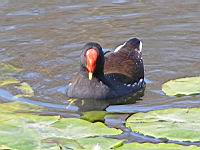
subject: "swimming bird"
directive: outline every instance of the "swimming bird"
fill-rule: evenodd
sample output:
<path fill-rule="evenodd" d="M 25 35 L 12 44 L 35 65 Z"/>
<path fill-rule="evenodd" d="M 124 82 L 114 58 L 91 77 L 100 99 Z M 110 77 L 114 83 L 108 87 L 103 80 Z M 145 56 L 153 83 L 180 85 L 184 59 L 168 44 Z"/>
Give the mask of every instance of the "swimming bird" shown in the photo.
<path fill-rule="evenodd" d="M 80 56 L 80 69 L 78 73 L 74 77 L 69 85 L 67 93 L 68 97 L 72 98 L 89 99 L 111 99 L 130 95 L 135 93 L 140 90 L 145 88 L 144 73 L 144 68 L 142 56 L 142 42 L 136 38 L 132 38 L 123 44 L 117 47 L 113 52 L 109 52 L 105 58 L 102 48 L 98 43 L 92 42 L 87 43 L 83 48 L 82 52 Z"/>

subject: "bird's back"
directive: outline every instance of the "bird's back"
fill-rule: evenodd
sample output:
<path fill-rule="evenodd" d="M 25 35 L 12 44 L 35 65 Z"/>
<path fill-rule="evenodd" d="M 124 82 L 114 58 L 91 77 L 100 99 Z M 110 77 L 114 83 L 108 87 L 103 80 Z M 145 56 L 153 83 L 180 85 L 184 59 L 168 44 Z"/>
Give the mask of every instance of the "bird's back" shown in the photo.
<path fill-rule="evenodd" d="M 125 45 L 117 51 L 109 54 L 105 59 L 104 70 L 104 74 L 108 77 L 116 78 L 116 80 L 119 80 L 124 83 L 131 83 L 138 82 L 139 80 L 144 78 L 144 69 L 141 51 L 139 49 L 135 48 L 129 47 Z"/>

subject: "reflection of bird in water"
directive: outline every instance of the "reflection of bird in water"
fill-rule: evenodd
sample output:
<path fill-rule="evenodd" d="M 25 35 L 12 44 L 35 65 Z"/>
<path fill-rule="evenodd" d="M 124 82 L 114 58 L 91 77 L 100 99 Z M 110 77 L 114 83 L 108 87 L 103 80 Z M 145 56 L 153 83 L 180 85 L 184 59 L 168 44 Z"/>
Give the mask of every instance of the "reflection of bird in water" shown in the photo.
<path fill-rule="evenodd" d="M 137 101 L 142 100 L 140 99 L 144 94 L 144 88 L 130 96 L 123 97 L 112 99 L 99 100 L 91 99 L 69 99 L 68 102 L 68 106 L 77 106 L 79 112 L 94 111 L 94 110 L 97 111 L 105 110 L 108 106 L 114 105 L 118 105 L 133 104 Z"/>
<path fill-rule="evenodd" d="M 89 99 L 110 99 L 117 98 L 125 96 L 129 96 L 144 88 L 145 88 L 144 75 L 144 69 L 142 57 L 142 42 L 134 37 L 123 44 L 117 47 L 114 52 L 110 52 L 105 58 L 104 54 L 100 45 L 96 43 L 87 43 L 84 48 L 81 54 L 80 62 L 81 64 L 79 73 L 73 78 L 69 86 L 67 93 L 68 97 L 72 98 Z"/>

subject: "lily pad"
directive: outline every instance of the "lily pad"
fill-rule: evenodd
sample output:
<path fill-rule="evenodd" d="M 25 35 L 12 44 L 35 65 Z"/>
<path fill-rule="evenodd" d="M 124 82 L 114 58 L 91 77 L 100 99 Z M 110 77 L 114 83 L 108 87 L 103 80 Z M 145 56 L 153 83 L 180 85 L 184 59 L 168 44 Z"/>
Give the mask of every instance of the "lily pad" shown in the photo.
<path fill-rule="evenodd" d="M 10 150 L 12 149 L 4 145 L 0 145 L 0 150 Z M 13 148 L 12 150 L 14 150 Z"/>
<path fill-rule="evenodd" d="M 14 78 L 7 78 L 9 79 L 0 80 L 0 87 L 6 86 L 12 84 L 17 84 L 21 82 Z"/>
<path fill-rule="evenodd" d="M 107 127 L 107 126 L 100 122 L 91 123 L 87 121 L 80 119 L 73 118 L 69 118 L 67 119 L 62 119 L 53 124 L 52 126 L 56 128 L 61 129 L 64 136 L 65 137 L 69 139 L 75 139 L 87 137 L 99 136 L 110 135 L 117 135 L 122 133 L 122 131 L 118 129 L 112 129 Z"/>
<path fill-rule="evenodd" d="M 128 118 L 126 125 L 126 126 L 131 128 L 133 132 L 138 132 L 145 135 L 152 136 L 156 138 L 166 138 L 170 140 L 180 141 L 184 141 L 199 142 L 200 140 L 200 108 L 196 108 L 184 109 L 175 108 L 173 109 L 159 110 L 153 111 L 146 113 L 139 113 L 135 114 Z"/>
<path fill-rule="evenodd" d="M 60 118 L 60 116 L 45 116 L 35 115 L 42 110 L 41 109 L 27 104 L 21 104 L 16 102 L 14 103 L 8 103 L 0 104 L 0 136 L 1 134 L 0 143 L 0 147 L 8 147 L 9 149 L 24 150 L 41 150 L 47 150 L 61 149 L 59 148 L 66 149 L 70 148 L 75 150 L 80 149 L 87 149 L 90 147 L 96 146 L 98 143 L 100 147 L 107 149 L 111 148 L 122 143 L 122 141 L 110 138 L 106 138 L 103 136 L 117 135 L 122 133 L 122 131 L 114 128 L 109 128 L 100 122 L 92 123 L 81 119 L 73 118 Z"/>
<path fill-rule="evenodd" d="M 85 149 L 90 150 L 88 149 L 99 150 L 106 150 L 119 147 L 122 145 L 123 145 L 123 140 L 112 139 L 110 138 L 98 137 L 94 137 L 92 138 L 83 138 L 78 140 L 79 143 L 84 146 Z"/>
<path fill-rule="evenodd" d="M 28 83 L 24 82 L 22 83 L 20 83 L 20 85 L 16 87 L 16 88 L 20 90 L 23 94 L 19 94 L 15 96 L 17 97 L 30 97 L 34 96 L 34 92 L 32 88 Z"/>
<path fill-rule="evenodd" d="M 19 83 L 21 81 L 19 81 L 11 76 L 11 74 L 17 73 L 23 70 L 18 68 L 17 68 L 9 64 L 0 63 L 0 87 L 6 86 L 7 85 Z"/>
<path fill-rule="evenodd" d="M 163 84 L 162 87 L 163 92 L 167 95 L 172 96 L 176 96 L 189 95 L 193 95 L 200 94 L 200 76 L 198 77 L 194 77 L 182 78 L 174 80 L 169 81 Z"/>
<path fill-rule="evenodd" d="M 15 67 L 9 64 L 1 63 L 0 64 L 0 75 L 2 76 L 10 74 L 15 73 L 22 71 L 22 69 L 18 68 Z"/>
<path fill-rule="evenodd" d="M 58 145 L 63 148 L 74 149 L 84 149 L 84 147 L 76 140 L 58 137 L 57 138 L 53 137 L 51 138 L 47 138 L 43 140 L 42 139 L 42 143 L 44 143 L 43 149 L 44 147 L 48 148 L 46 147 L 51 148 L 52 146 L 53 145 Z"/>
<path fill-rule="evenodd" d="M 21 82 L 12 76 L 12 75 L 17 73 L 23 70 L 18 68 L 17 68 L 9 64 L 0 63 L 0 87 L 5 87 L 12 86 L 12 88 L 16 88 L 13 90 L 17 90 L 16 89 L 20 91 L 20 93 L 19 92 L 15 92 L 20 94 L 15 95 L 17 97 L 30 97 L 34 96 L 34 92 L 32 88 L 29 84 L 25 82 Z"/>
<path fill-rule="evenodd" d="M 98 137 L 90 137 L 88 138 L 83 138 L 75 140 L 71 139 L 63 138 L 49 138 L 42 141 L 44 143 L 49 143 L 53 144 L 54 143 L 61 146 L 63 148 L 73 149 L 76 150 L 80 149 L 81 150 L 83 149 L 88 150 L 92 150 L 96 148 L 96 150 L 102 149 L 103 150 L 107 150 L 121 146 L 123 144 L 123 140 L 111 139 L 112 138 Z"/>
<path fill-rule="evenodd" d="M 25 114 L 33 112 L 34 113 L 38 113 L 43 110 L 44 110 L 44 108 L 37 106 L 29 104 L 30 105 L 21 103 L 15 102 L 11 102 L 13 103 L 0 103 L 0 114 L 4 115 L 2 114 L 10 115 L 11 117 L 12 113 L 14 115 L 20 115 L 18 114 L 23 113 L 24 116 Z"/>
<path fill-rule="evenodd" d="M 200 150 L 200 147 L 194 146 L 186 146 L 175 144 L 167 144 L 163 143 L 159 144 L 146 143 L 142 144 L 138 143 L 132 143 L 130 144 L 125 144 L 121 147 L 117 148 L 117 150 L 133 150 L 131 149 L 136 150 Z"/>

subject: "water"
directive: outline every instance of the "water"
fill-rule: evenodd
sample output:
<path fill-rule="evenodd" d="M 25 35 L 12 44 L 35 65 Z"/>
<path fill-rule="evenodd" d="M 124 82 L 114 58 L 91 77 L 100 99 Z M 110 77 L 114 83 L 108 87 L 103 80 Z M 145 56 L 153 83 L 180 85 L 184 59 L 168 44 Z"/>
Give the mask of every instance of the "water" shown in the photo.
<path fill-rule="evenodd" d="M 63 113 L 63 109 L 73 112 L 73 115 L 69 112 L 69 116 L 79 116 L 79 112 L 91 110 L 107 110 L 108 112 L 123 113 L 127 113 L 144 112 L 157 109 L 162 109 L 176 107 L 200 107 L 200 96 L 190 97 L 168 97 L 163 94 L 161 90 L 161 85 L 168 80 L 183 77 L 200 75 L 200 40 L 200 4 L 198 0 L 157 1 L 155 0 L 104 0 L 98 1 L 86 0 L 82 1 L 78 0 L 73 1 L 55 0 L 50 1 L 46 0 L 41 1 L 29 0 L 30 1 L 23 0 L 19 1 L 15 0 L 2 0 L 0 4 L 0 62 L 11 64 L 25 70 L 15 76 L 21 81 L 25 81 L 31 85 L 35 92 L 35 96 L 29 99 L 13 99 L 12 95 L 12 91 L 0 90 L 0 101 L 5 101 L 16 100 L 22 102 L 26 102 L 51 108 L 49 113 L 53 115 L 56 109 L 56 114 Z M 70 82 L 70 78 L 79 70 L 79 56 L 83 45 L 87 42 L 92 41 L 99 42 L 104 49 L 113 49 L 118 45 L 132 37 L 137 37 L 143 40 L 143 56 L 145 67 L 145 75 L 147 83 L 147 87 L 142 98 L 131 99 L 118 102 L 110 101 L 76 101 L 75 104 L 69 102 L 65 94 L 66 85 Z M 124 116 L 121 121 L 106 120 L 110 126 L 118 122 L 123 122 Z M 133 135 L 143 141 L 147 138 Z M 124 126 L 119 123 L 118 125 Z"/>

